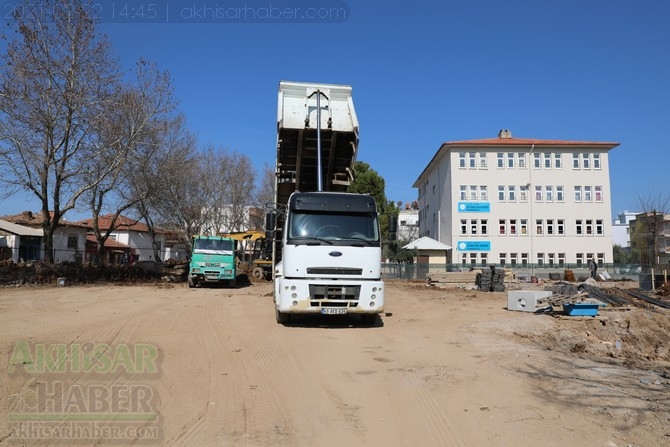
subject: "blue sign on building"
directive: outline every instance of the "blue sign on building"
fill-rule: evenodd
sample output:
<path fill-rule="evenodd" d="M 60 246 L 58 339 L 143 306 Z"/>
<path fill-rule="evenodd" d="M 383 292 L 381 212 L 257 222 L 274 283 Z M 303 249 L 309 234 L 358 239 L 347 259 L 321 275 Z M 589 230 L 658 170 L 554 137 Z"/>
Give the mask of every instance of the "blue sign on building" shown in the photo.
<path fill-rule="evenodd" d="M 490 213 L 490 202 L 464 202 L 460 201 L 462 202 L 458 202 L 458 212 L 481 212 Z"/>
<path fill-rule="evenodd" d="M 491 245 L 490 241 L 459 241 L 457 245 L 459 251 L 491 251 Z"/>

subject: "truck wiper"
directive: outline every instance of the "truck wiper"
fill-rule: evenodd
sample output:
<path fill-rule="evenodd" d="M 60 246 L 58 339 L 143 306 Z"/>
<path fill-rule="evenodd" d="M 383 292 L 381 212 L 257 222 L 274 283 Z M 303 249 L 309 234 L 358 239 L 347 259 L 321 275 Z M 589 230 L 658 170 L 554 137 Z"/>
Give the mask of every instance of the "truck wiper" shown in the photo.
<path fill-rule="evenodd" d="M 366 243 L 366 244 L 371 246 L 375 244 L 371 241 L 367 239 L 360 237 L 352 236 L 354 237 L 348 237 L 343 239 L 350 240 L 354 240 Z M 363 246 L 363 244 L 355 243 L 356 244 L 351 244 L 354 246 Z"/>
<path fill-rule="evenodd" d="M 305 245 L 320 245 L 320 241 L 333 246 L 333 242 L 329 240 L 323 238 L 317 237 L 307 236 L 309 237 L 298 237 L 292 238 L 292 240 L 296 240 L 307 241 Z"/>

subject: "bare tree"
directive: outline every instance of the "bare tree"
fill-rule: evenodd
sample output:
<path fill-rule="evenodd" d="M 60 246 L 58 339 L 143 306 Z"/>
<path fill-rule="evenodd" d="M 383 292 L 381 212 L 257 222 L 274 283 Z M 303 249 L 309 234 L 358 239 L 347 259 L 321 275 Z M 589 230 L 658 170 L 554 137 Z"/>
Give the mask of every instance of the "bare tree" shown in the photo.
<path fill-rule="evenodd" d="M 255 172 L 251 160 L 247 155 L 234 152 L 231 154 L 232 160 L 230 170 L 228 173 L 228 180 L 230 188 L 230 195 L 229 200 L 230 212 L 229 231 L 243 231 L 247 230 L 249 225 L 248 218 L 249 207 L 254 204 L 255 190 Z"/>
<path fill-rule="evenodd" d="M 169 129 L 179 118 L 175 116 L 176 102 L 172 95 L 169 74 L 158 69 L 157 65 L 141 59 L 137 64 L 135 84 L 125 85 L 118 95 L 118 107 L 107 116 L 101 126 L 101 133 L 105 140 L 114 142 L 118 154 L 123 154 L 124 163 L 120 165 L 87 193 L 92 214 L 92 224 L 97 243 L 96 263 L 100 262 L 105 242 L 116 227 L 116 223 L 122 213 L 157 193 L 155 180 L 145 182 L 135 180 L 144 174 L 150 166 L 159 171 L 162 164 L 167 162 L 164 148 L 171 146 L 164 144 L 163 134 L 169 134 Z M 99 221 L 103 211 L 109 211 L 109 224 L 104 232 L 100 229 Z M 94 162 L 97 168 L 96 173 L 107 168 L 108 160 L 102 157 Z"/>
<path fill-rule="evenodd" d="M 97 33 L 95 22 L 88 13 L 92 10 L 84 0 L 24 0 L 22 13 L 15 16 L 17 38 L 9 43 L 0 68 L 0 164 L 3 168 L 2 180 L 8 185 L 11 191 L 24 190 L 32 192 L 40 201 L 43 220 L 45 260 L 53 263 L 53 235 L 64 213 L 74 208 L 79 198 L 124 162 L 113 141 L 101 141 L 95 127 L 114 106 L 114 96 L 119 80 L 117 65 L 110 56 L 108 42 Z M 105 157 L 110 163 L 99 172 L 93 161 Z M 39 11 L 62 11 L 63 14 L 44 15 Z"/>
<path fill-rule="evenodd" d="M 258 189 L 257 203 L 260 208 L 265 208 L 266 204 L 271 203 L 275 200 L 275 180 L 276 182 L 275 169 L 265 162 L 260 180 L 260 185 Z"/>
<path fill-rule="evenodd" d="M 203 221 L 202 210 L 207 197 L 203 192 L 200 171 L 201 164 L 196 152 L 197 140 L 187 128 L 185 119 L 181 114 L 165 125 L 165 132 L 160 134 L 159 143 L 156 147 L 160 150 L 144 160 L 132 174 L 131 179 L 132 188 L 139 192 L 145 190 L 149 193 L 135 204 L 135 210 L 147 224 L 152 240 L 155 260 L 161 260 L 157 238 L 159 230 L 157 223 L 162 227 L 177 230 L 184 233 L 189 242 L 192 235 L 199 232 Z"/>

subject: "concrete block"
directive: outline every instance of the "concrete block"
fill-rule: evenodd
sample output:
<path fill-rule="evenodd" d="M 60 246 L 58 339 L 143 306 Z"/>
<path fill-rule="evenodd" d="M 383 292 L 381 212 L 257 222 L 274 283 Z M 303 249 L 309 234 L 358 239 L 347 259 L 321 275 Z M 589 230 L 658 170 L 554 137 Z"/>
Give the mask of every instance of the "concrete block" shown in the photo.
<path fill-rule="evenodd" d="M 553 296 L 551 291 L 540 291 L 520 290 L 518 291 L 508 291 L 508 301 L 507 310 L 534 312 L 538 309 L 537 301 L 546 298 Z M 547 306 L 539 306 L 540 309 Z"/>

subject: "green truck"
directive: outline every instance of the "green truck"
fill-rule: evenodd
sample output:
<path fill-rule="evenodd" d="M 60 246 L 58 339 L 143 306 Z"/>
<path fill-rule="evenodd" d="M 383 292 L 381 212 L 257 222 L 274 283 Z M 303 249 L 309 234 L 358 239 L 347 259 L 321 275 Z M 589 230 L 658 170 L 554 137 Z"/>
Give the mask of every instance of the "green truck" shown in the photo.
<path fill-rule="evenodd" d="M 205 236 L 199 235 L 193 237 L 192 245 L 191 260 L 189 266 L 188 285 L 191 288 L 204 284 L 224 284 L 231 287 L 236 287 L 236 264 L 235 255 L 236 241 L 228 237 L 216 236 Z"/>

